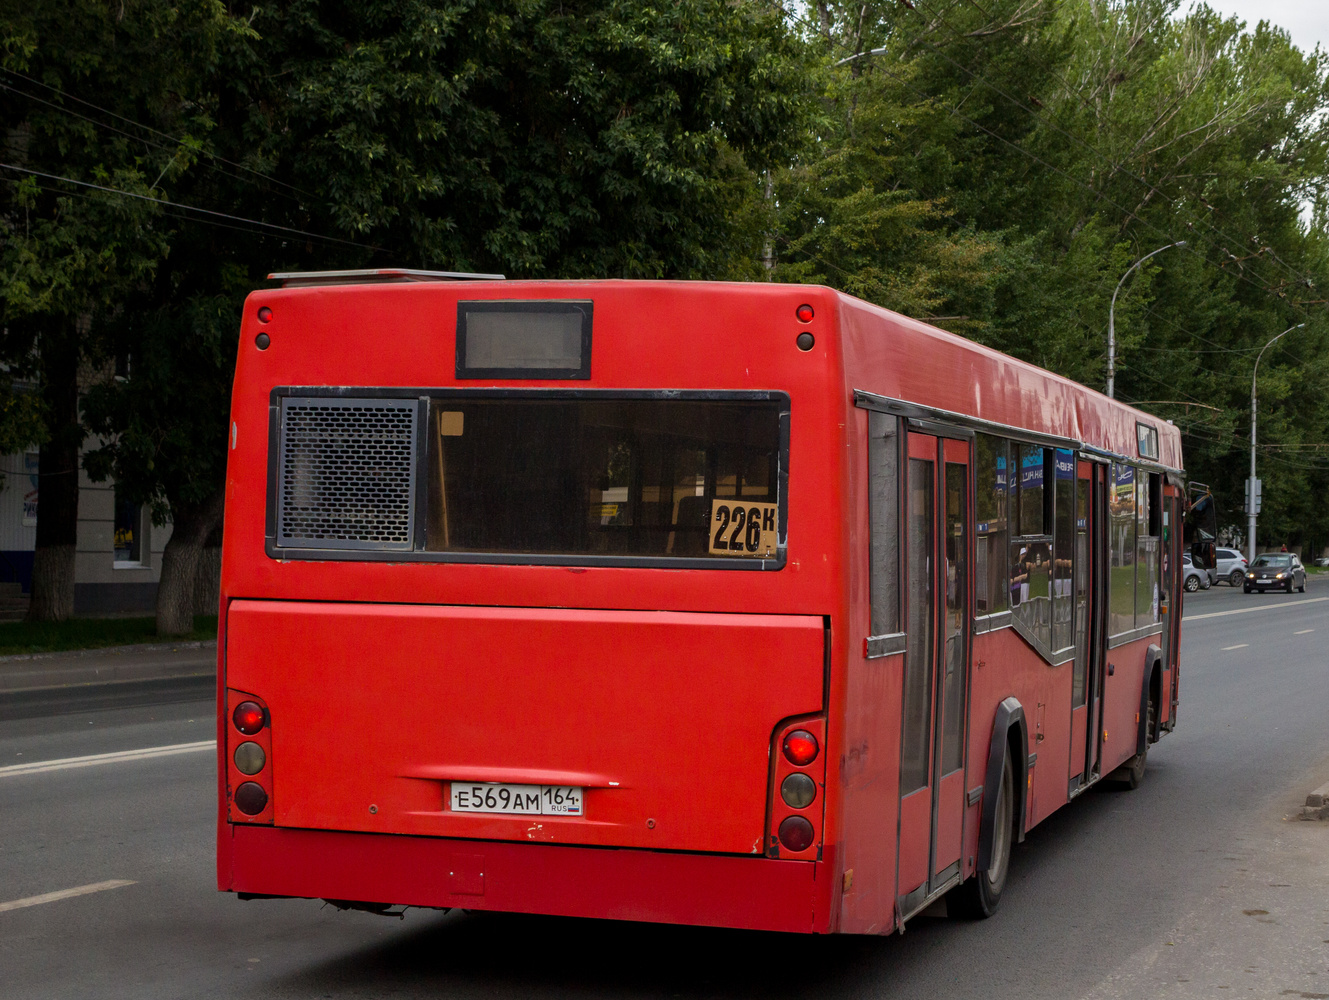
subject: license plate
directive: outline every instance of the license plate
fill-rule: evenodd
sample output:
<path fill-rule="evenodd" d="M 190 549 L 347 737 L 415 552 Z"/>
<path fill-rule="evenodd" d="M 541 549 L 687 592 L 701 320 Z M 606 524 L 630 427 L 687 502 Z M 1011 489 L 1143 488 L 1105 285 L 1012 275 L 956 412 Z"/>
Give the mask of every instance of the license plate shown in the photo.
<path fill-rule="evenodd" d="M 452 782 L 450 796 L 452 811 L 544 815 L 560 815 L 583 816 L 583 787 L 522 784 L 486 783 L 466 783 Z"/>

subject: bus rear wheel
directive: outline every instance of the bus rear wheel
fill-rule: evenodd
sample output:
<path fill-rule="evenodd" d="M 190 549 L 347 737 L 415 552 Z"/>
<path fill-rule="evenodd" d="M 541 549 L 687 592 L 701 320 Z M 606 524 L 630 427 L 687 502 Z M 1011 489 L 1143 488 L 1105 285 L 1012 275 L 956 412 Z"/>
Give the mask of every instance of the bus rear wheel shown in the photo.
<path fill-rule="evenodd" d="M 993 840 L 988 870 L 976 872 L 974 876 L 952 890 L 946 897 L 948 915 L 971 919 L 985 918 L 993 915 L 997 910 L 1007 877 L 1014 840 L 1014 775 L 1009 747 L 1005 755 L 1001 780 L 997 794 Z"/>
<path fill-rule="evenodd" d="M 1145 777 L 1149 742 L 1153 737 L 1156 725 L 1157 709 L 1151 692 L 1147 703 L 1145 739 L 1144 749 L 1108 776 L 1108 780 L 1121 788 L 1133 790 L 1139 787 Z"/>

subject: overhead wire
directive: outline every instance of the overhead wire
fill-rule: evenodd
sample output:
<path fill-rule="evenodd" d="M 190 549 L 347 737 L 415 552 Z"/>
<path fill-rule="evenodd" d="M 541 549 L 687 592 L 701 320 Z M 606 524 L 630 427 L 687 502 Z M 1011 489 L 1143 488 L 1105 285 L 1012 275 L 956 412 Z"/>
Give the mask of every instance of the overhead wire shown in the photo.
<path fill-rule="evenodd" d="M 134 142 L 171 154 L 173 161 L 180 151 L 186 150 L 202 157 L 209 155 L 202 148 L 188 146 L 182 140 L 174 150 L 165 145 L 102 122 L 21 91 L 0 81 L 0 90 L 8 91 L 61 113 L 69 115 L 97 127 L 122 136 Z M 252 184 L 253 182 L 214 164 L 204 163 L 204 167 L 241 183 Z M 277 191 L 272 193 L 299 203 L 299 199 L 289 193 Z"/>
<path fill-rule="evenodd" d="M 208 209 L 182 202 L 175 202 L 139 193 L 35 170 L 6 163 L 0 163 L 0 168 L 34 176 L 153 203 L 171 208 L 198 213 L 217 218 L 246 223 L 267 229 L 338 244 L 379 252 L 386 252 L 384 248 L 335 237 L 331 237 L 308 231 Z"/>
<path fill-rule="evenodd" d="M 115 112 L 63 90 L 56 88 L 11 69 L 0 66 L 0 72 L 4 73 L 128 124 L 167 139 L 176 144 L 185 144 L 183 139 Z M 310 192 L 255 169 L 233 161 L 207 150 L 199 150 L 202 154 L 242 171 L 256 176 L 309 198 L 317 197 Z"/>

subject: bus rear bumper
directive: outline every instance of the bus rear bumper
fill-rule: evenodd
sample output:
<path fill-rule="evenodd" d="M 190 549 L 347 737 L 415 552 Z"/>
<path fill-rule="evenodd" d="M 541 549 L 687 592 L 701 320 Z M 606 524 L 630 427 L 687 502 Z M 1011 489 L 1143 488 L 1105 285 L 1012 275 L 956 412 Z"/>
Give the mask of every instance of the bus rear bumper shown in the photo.
<path fill-rule="evenodd" d="M 826 930 L 825 906 L 818 906 L 818 878 L 828 879 L 826 862 L 788 861 L 754 857 L 688 854 L 496 841 L 479 841 L 223 824 L 218 889 L 261 895 L 316 898 L 426 907 L 445 907 L 807 933 Z M 228 885 L 226 855 L 230 856 Z"/>

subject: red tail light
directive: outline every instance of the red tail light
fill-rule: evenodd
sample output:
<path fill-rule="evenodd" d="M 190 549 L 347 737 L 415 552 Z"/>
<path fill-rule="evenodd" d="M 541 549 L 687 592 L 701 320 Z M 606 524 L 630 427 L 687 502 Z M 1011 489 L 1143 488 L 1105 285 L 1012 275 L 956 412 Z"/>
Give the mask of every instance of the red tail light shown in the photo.
<path fill-rule="evenodd" d="M 812 824 L 805 818 L 801 816 L 790 816 L 781 823 L 778 829 L 779 840 L 786 849 L 792 852 L 801 852 L 806 850 L 812 845 L 814 837 L 814 830 Z"/>
<path fill-rule="evenodd" d="M 800 767 L 808 765 L 816 759 L 819 751 L 819 746 L 815 736 L 805 730 L 799 729 L 788 734 L 783 741 L 783 754 L 790 763 Z"/>
<path fill-rule="evenodd" d="M 272 717 L 262 697 L 254 693 L 228 689 L 226 695 L 226 718 L 234 728 L 226 727 L 222 762 L 226 769 L 226 787 L 229 821 L 233 823 L 273 824 L 274 820 L 274 780 L 272 750 Z"/>
<path fill-rule="evenodd" d="M 254 735 L 262 730 L 266 722 L 265 713 L 262 707 L 253 701 L 245 701 L 236 707 L 233 714 L 233 721 L 236 727 L 243 735 Z"/>

